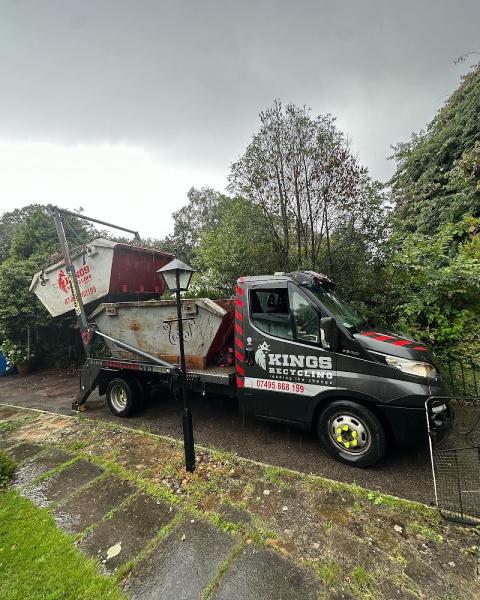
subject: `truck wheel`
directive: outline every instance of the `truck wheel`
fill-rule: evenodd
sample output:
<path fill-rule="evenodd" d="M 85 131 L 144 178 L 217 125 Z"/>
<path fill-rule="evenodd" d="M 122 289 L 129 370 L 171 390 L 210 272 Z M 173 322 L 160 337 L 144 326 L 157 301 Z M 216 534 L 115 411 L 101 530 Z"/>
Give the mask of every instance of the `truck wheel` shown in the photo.
<path fill-rule="evenodd" d="M 122 378 L 118 377 L 111 380 L 108 384 L 106 394 L 107 404 L 113 415 L 123 417 L 129 416 L 141 406 L 142 397 L 140 384 L 135 379 L 131 378 Z"/>
<path fill-rule="evenodd" d="M 370 410 L 355 402 L 347 400 L 333 402 L 327 406 L 318 419 L 317 428 L 318 437 L 328 452 L 340 461 L 359 467 L 366 467 L 374 464 L 383 457 L 386 449 L 386 438 L 384 429 L 378 417 Z"/>

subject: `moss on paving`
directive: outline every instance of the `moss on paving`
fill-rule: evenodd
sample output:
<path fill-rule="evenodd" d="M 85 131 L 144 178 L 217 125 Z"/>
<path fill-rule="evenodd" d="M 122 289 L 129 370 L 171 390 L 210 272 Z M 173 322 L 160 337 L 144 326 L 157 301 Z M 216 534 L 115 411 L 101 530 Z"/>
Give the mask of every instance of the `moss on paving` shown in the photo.
<path fill-rule="evenodd" d="M 333 587 L 341 580 L 342 570 L 340 563 L 333 557 L 329 556 L 325 556 L 324 558 L 315 561 L 313 560 L 308 561 L 307 563 L 314 571 L 325 586 L 329 588 Z"/>
<path fill-rule="evenodd" d="M 365 600 L 372 598 L 375 598 L 375 577 L 361 565 L 357 565 L 353 570 L 350 576 L 351 589 L 353 593 Z"/>
<path fill-rule="evenodd" d="M 32 421 L 37 417 L 33 416 L 28 416 L 20 419 L 13 419 L 7 420 L 0 422 L 0 432 L 7 433 L 18 429 L 23 426 Z"/>
<path fill-rule="evenodd" d="M 426 525 L 414 521 L 407 524 L 407 532 L 411 535 L 419 534 L 426 539 L 438 543 L 444 543 L 444 537 Z"/>
<path fill-rule="evenodd" d="M 77 463 L 81 459 L 77 456 L 76 456 L 52 468 L 38 476 L 32 481 L 32 485 L 37 485 L 45 481 L 58 474 Z"/>
<path fill-rule="evenodd" d="M 115 571 L 115 578 L 120 582 L 126 578 L 126 577 L 135 566 L 137 564 L 149 555 L 161 540 L 171 533 L 174 528 L 181 523 L 184 517 L 183 513 L 179 511 L 173 518 L 173 519 L 163 526 L 149 542 L 133 558 L 122 565 Z"/>
<path fill-rule="evenodd" d="M 230 568 L 235 560 L 245 548 L 246 540 L 242 538 L 232 550 L 230 553 L 220 566 L 217 572 L 208 585 L 202 592 L 200 600 L 210 600 L 219 585 L 221 580 L 225 574 Z"/>
<path fill-rule="evenodd" d="M 62 533 L 56 526 L 52 516 L 47 510 L 37 508 L 29 501 L 13 490 L 0 491 L 0 599 L 5 600 L 15 600 L 19 599 L 40 600 L 50 599 L 75 600 L 82 598 L 102 598 L 102 600 L 120 600 L 125 598 L 114 579 L 100 574 L 96 562 L 86 558 L 74 545 L 74 537 Z"/>

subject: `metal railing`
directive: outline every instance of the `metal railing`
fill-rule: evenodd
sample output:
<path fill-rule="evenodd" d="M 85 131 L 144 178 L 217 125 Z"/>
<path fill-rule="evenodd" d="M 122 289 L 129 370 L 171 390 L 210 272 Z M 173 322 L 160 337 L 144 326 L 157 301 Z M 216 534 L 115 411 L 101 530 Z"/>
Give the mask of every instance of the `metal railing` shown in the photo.
<path fill-rule="evenodd" d="M 436 503 L 441 515 L 450 520 L 466 524 L 480 525 L 480 398 L 471 396 L 467 397 L 450 396 L 448 397 L 430 397 L 426 403 L 426 408 L 432 468 L 435 490 Z M 451 428 L 446 427 L 440 435 L 435 422 L 439 414 L 446 413 L 441 407 L 447 407 L 452 419 Z"/>
<path fill-rule="evenodd" d="M 480 397 L 480 362 L 479 358 L 460 357 L 450 354 L 439 356 L 438 362 L 443 378 L 445 386 L 451 396 L 476 397 Z"/>

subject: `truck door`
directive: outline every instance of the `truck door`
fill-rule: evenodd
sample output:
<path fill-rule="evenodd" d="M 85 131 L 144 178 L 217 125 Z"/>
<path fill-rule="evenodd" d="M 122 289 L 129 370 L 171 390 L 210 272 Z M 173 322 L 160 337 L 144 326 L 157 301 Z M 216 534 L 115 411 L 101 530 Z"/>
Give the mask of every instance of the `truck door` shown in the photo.
<path fill-rule="evenodd" d="M 336 384 L 336 355 L 321 346 L 320 311 L 295 283 L 275 281 L 274 285 L 254 284 L 248 288 L 248 311 L 244 311 L 245 376 L 243 394 L 244 404 L 257 415 L 300 423 L 305 422 L 308 407 L 312 397 Z"/>

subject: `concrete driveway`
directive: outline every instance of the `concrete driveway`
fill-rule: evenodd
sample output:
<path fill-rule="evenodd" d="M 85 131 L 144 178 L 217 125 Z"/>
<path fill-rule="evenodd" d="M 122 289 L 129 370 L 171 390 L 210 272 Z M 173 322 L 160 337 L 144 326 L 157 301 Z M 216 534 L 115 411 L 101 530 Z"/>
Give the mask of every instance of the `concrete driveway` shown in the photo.
<path fill-rule="evenodd" d="M 380 464 L 367 469 L 362 469 L 346 466 L 332 459 L 323 449 L 313 434 L 306 433 L 290 427 L 263 422 L 238 412 L 234 401 L 225 398 L 192 396 L 192 408 L 196 443 L 232 451 L 243 457 L 308 473 L 314 473 L 328 478 L 350 483 L 356 482 L 360 486 L 429 504 L 434 500 L 433 485 L 426 439 L 412 448 L 394 448 Z M 25 377 L 18 375 L 0 378 L 0 402 L 68 415 L 76 414 L 71 410 L 71 404 L 78 388 L 78 378 L 76 374 L 59 370 L 35 373 Z M 138 414 L 126 420 L 111 415 L 103 399 L 95 392 L 88 401 L 85 417 L 110 421 L 160 434 L 181 438 L 181 406 L 166 390 L 156 397 Z"/>

